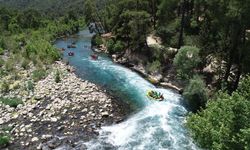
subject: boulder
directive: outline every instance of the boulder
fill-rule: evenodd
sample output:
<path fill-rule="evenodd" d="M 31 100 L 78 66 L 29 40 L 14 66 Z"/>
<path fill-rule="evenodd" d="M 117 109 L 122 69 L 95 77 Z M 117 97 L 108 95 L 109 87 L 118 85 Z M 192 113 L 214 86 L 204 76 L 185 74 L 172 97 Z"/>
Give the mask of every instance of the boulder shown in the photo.
<path fill-rule="evenodd" d="M 54 149 L 58 147 L 61 143 L 60 139 L 56 137 L 51 140 L 47 142 L 47 144 L 49 147 L 50 148 Z"/>
<path fill-rule="evenodd" d="M 33 137 L 31 140 L 31 142 L 35 142 L 39 140 L 37 137 Z"/>
<path fill-rule="evenodd" d="M 103 118 L 107 118 L 109 115 L 110 114 L 106 111 L 104 112 L 102 112 L 101 115 Z"/>

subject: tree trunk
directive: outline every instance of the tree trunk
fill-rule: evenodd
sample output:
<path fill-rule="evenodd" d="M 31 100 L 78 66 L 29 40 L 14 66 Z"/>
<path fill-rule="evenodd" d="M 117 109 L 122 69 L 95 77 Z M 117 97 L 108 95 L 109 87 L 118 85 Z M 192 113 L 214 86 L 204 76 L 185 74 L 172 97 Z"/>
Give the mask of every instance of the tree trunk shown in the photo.
<path fill-rule="evenodd" d="M 228 83 L 228 79 L 230 74 L 230 72 L 232 65 L 232 61 L 233 57 L 232 54 L 232 50 L 230 50 L 229 54 L 230 52 L 229 56 L 230 55 L 228 59 L 228 62 L 226 66 L 226 71 L 224 77 L 224 81 Z"/>
<path fill-rule="evenodd" d="M 151 6 L 149 6 L 153 9 L 150 11 L 152 11 L 152 15 L 153 21 L 152 19 L 153 23 L 153 28 L 156 29 L 156 16 L 157 18 L 156 13 L 156 4 L 155 0 L 151 0 Z"/>
<path fill-rule="evenodd" d="M 185 8 L 186 0 L 184 0 L 181 4 L 180 8 L 181 10 L 181 24 L 179 33 L 178 48 L 177 46 L 178 50 L 183 44 L 183 34 L 184 30 L 185 18 L 185 11 L 186 9 Z"/>
<path fill-rule="evenodd" d="M 239 50 L 239 55 L 237 56 L 239 56 L 237 61 L 238 67 L 238 69 L 236 79 L 233 86 L 233 91 L 235 91 L 238 87 L 240 79 L 242 72 L 242 60 L 244 59 L 244 55 L 242 54 L 242 50 Z M 241 31 L 242 35 L 241 34 L 242 38 L 241 38 L 242 40 L 242 45 L 245 45 L 246 39 L 246 27 L 243 27 L 243 30 Z"/>
<path fill-rule="evenodd" d="M 239 64 L 238 69 L 235 82 L 234 83 L 232 89 L 232 91 L 235 91 L 238 87 L 238 86 L 242 72 L 242 65 L 240 65 Z"/>
<path fill-rule="evenodd" d="M 230 72 L 235 56 L 234 56 L 238 49 L 239 43 L 240 38 L 242 34 L 241 34 L 242 29 L 241 25 L 237 22 L 237 24 L 235 21 L 231 27 L 232 34 L 231 36 L 231 40 L 230 40 L 232 44 L 232 46 L 230 48 L 229 54 L 229 58 L 224 78 L 224 82 L 225 80 L 228 84 L 229 83 L 228 81 L 229 75 L 230 77 Z M 238 73 L 237 73 L 239 77 L 236 78 L 239 78 L 241 73 L 241 68 L 240 61 L 238 58 L 239 65 L 238 65 L 240 68 L 238 69 Z M 232 87 L 228 90 L 232 90 L 234 88 Z M 238 55 L 240 55 L 239 53 Z"/>

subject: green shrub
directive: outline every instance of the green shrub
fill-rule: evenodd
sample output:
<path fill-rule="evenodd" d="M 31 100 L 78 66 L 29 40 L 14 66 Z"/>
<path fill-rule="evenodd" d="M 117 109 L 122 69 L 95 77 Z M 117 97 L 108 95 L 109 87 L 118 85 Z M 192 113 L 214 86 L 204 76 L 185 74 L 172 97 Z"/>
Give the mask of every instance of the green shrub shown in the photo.
<path fill-rule="evenodd" d="M 0 131 L 1 129 L 5 132 L 9 132 L 15 127 L 13 126 L 5 126 L 1 127 Z"/>
<path fill-rule="evenodd" d="M 3 37 L 0 37 L 0 48 L 5 49 L 6 47 L 6 45 Z"/>
<path fill-rule="evenodd" d="M 55 76 L 55 82 L 58 83 L 61 81 L 60 74 L 59 70 L 57 70 Z"/>
<path fill-rule="evenodd" d="M 28 69 L 29 67 L 29 63 L 31 62 L 27 59 L 23 58 L 23 59 L 21 63 L 21 67 L 25 69 Z"/>
<path fill-rule="evenodd" d="M 27 56 L 26 59 L 30 59 L 36 67 L 36 65 L 37 65 L 40 60 L 39 61 L 39 57 L 34 54 L 30 54 L 28 58 Z"/>
<path fill-rule="evenodd" d="M 170 42 L 170 47 L 174 47 L 175 48 L 179 46 L 179 34 L 175 34 L 175 35 L 171 37 Z"/>
<path fill-rule="evenodd" d="M 183 97 L 184 95 L 184 97 L 187 101 L 192 111 L 196 112 L 196 111 L 200 109 L 200 107 L 204 107 L 207 101 L 208 96 L 207 95 L 206 85 L 205 84 L 202 78 L 196 75 L 191 79 L 190 79 L 188 84 L 184 89 Z"/>
<path fill-rule="evenodd" d="M 198 143 L 200 147 L 204 149 L 219 150 L 249 150 L 250 148 L 250 105 L 249 96 L 250 78 L 249 76 L 242 79 L 238 89 L 230 95 L 226 92 L 219 92 L 210 100 L 208 102 L 205 109 L 203 109 L 197 113 L 193 113 L 188 116 L 187 121 L 187 125 L 194 140 Z"/>
<path fill-rule="evenodd" d="M 1 92 L 6 93 L 8 93 L 10 89 L 9 85 L 10 84 L 5 81 L 3 81 L 1 85 Z"/>
<path fill-rule="evenodd" d="M 164 44 L 169 45 L 170 44 L 169 40 L 166 39 L 171 39 L 171 37 L 175 34 L 175 30 L 171 30 L 169 29 L 165 26 L 161 26 L 157 28 L 156 35 L 161 37 L 162 40 Z"/>
<path fill-rule="evenodd" d="M 20 51 L 19 47 L 19 43 L 16 41 L 14 36 L 6 36 L 5 39 L 5 47 L 2 48 L 7 49 L 9 50 L 7 51 L 18 52 Z"/>
<path fill-rule="evenodd" d="M 96 44 L 96 45 L 100 45 L 104 43 L 103 42 L 101 36 L 96 36 L 95 40 Z"/>
<path fill-rule="evenodd" d="M 36 82 L 44 78 L 45 78 L 46 74 L 46 71 L 43 69 L 36 69 L 38 70 L 34 70 L 32 73 L 32 79 Z"/>
<path fill-rule="evenodd" d="M 3 104 L 8 105 L 11 107 L 16 107 L 20 104 L 23 104 L 22 100 L 18 98 L 4 98 L 0 97 L 0 100 Z"/>
<path fill-rule="evenodd" d="M 15 60 L 11 58 L 9 58 L 5 63 L 5 67 L 6 71 L 8 71 L 9 72 L 14 70 Z"/>
<path fill-rule="evenodd" d="M 4 50 L 1 46 L 0 48 L 0 55 L 3 55 L 4 54 Z"/>
<path fill-rule="evenodd" d="M 21 77 L 18 71 L 17 70 L 14 70 L 8 74 L 11 74 L 11 79 L 13 80 L 17 80 L 21 79 Z"/>
<path fill-rule="evenodd" d="M 52 44 L 51 46 L 51 43 L 43 39 L 39 39 L 35 40 L 31 40 L 25 47 L 25 53 L 26 58 L 32 59 L 35 65 L 35 62 L 34 62 L 37 58 L 42 61 L 42 62 L 46 64 L 50 64 L 59 59 L 60 58 L 60 54 Z M 36 56 L 36 59 L 34 59 L 34 56 Z"/>
<path fill-rule="evenodd" d="M 184 45 L 193 46 L 198 46 L 199 43 L 197 42 L 199 41 L 198 36 L 190 35 L 192 36 L 185 36 L 184 41 Z"/>
<path fill-rule="evenodd" d="M 0 148 L 3 147 L 7 146 L 8 145 L 10 141 L 10 137 L 6 135 L 0 134 Z"/>
<path fill-rule="evenodd" d="M 114 45 L 113 50 L 116 52 L 120 52 L 124 50 L 124 46 L 123 42 L 122 42 L 120 40 L 116 41 L 116 43 Z"/>
<path fill-rule="evenodd" d="M 201 61 L 199 54 L 200 49 L 196 48 L 198 47 L 188 46 L 184 46 L 180 48 L 174 59 L 174 64 L 177 69 L 177 72 L 180 77 L 184 79 L 189 78 L 194 74 L 194 70 L 198 65 Z"/>
<path fill-rule="evenodd" d="M 177 47 L 178 45 L 178 40 L 179 36 L 178 31 L 180 27 L 180 19 L 175 19 L 175 20 L 170 22 L 166 25 L 159 26 L 157 29 L 156 34 L 161 37 L 163 43 L 166 45 L 173 47 Z"/>
<path fill-rule="evenodd" d="M 21 30 L 20 26 L 16 23 L 10 23 L 8 26 L 9 29 L 11 33 L 16 34 L 16 33 L 20 33 L 21 31 Z"/>
<path fill-rule="evenodd" d="M 100 35 L 95 35 L 92 40 L 91 43 L 93 46 L 98 46 L 104 43 L 103 42 L 103 41 Z"/>
<path fill-rule="evenodd" d="M 118 53 L 124 50 L 125 46 L 123 42 L 119 40 L 115 41 L 111 39 L 109 41 L 108 39 L 107 46 L 108 50 L 111 54 L 115 53 L 119 52 Z"/>
<path fill-rule="evenodd" d="M 6 71 L 2 68 L 0 68 L 0 77 L 6 76 L 7 75 Z"/>
<path fill-rule="evenodd" d="M 152 58 L 157 60 L 161 60 L 163 56 L 163 51 L 160 47 L 156 45 L 157 46 L 152 46 L 151 49 L 151 53 L 152 55 L 151 56 Z"/>
<path fill-rule="evenodd" d="M 34 85 L 32 81 L 28 81 L 27 84 L 27 89 L 30 91 L 34 91 Z"/>
<path fill-rule="evenodd" d="M 2 67 L 5 63 L 5 62 L 1 57 L 0 59 L 0 67 Z"/>
<path fill-rule="evenodd" d="M 115 43 L 113 39 L 109 39 L 106 43 L 107 49 L 110 53 L 113 53 L 113 48 Z"/>
<path fill-rule="evenodd" d="M 146 67 L 146 70 L 151 73 L 157 72 L 161 72 L 162 70 L 161 63 L 157 60 L 153 61 L 152 63 L 148 63 Z"/>

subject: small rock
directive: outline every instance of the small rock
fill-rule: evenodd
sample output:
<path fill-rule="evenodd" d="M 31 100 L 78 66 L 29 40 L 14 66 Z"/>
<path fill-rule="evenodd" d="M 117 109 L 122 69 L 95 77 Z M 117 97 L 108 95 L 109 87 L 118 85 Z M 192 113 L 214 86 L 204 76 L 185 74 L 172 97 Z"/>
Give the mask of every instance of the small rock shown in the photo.
<path fill-rule="evenodd" d="M 88 110 L 89 109 L 85 108 L 81 111 L 84 112 L 88 112 Z"/>
<path fill-rule="evenodd" d="M 101 116 L 105 118 L 109 116 L 109 114 L 106 110 L 105 112 L 103 112 L 102 111 Z"/>
<path fill-rule="evenodd" d="M 68 145 L 65 145 L 61 146 L 55 149 L 56 150 L 73 150 L 71 149 L 73 148 Z"/>
<path fill-rule="evenodd" d="M 32 132 L 32 129 L 28 129 L 27 132 L 30 133 Z"/>
<path fill-rule="evenodd" d="M 52 135 L 42 135 L 42 139 L 44 140 L 52 137 Z"/>
<path fill-rule="evenodd" d="M 31 118 L 33 115 L 33 113 L 28 113 L 28 116 Z"/>
<path fill-rule="evenodd" d="M 47 143 L 49 147 L 50 148 L 54 149 L 54 148 L 58 147 L 61 143 L 60 139 L 58 138 L 54 138 L 48 142 Z"/>
<path fill-rule="evenodd" d="M 33 98 L 36 100 L 41 100 L 43 97 L 41 95 L 37 95 Z"/>
<path fill-rule="evenodd" d="M 19 131 L 24 132 L 25 132 L 25 128 L 24 127 Z"/>
<path fill-rule="evenodd" d="M 39 140 L 37 137 L 34 137 L 30 140 L 33 142 L 35 142 Z"/>
<path fill-rule="evenodd" d="M 41 143 L 37 146 L 37 150 L 42 150 L 43 144 Z"/>
<path fill-rule="evenodd" d="M 64 126 L 59 126 L 57 129 L 57 131 L 62 131 L 64 128 Z"/>
<path fill-rule="evenodd" d="M 51 122 L 57 122 L 57 118 L 51 118 Z"/>
<path fill-rule="evenodd" d="M 42 145 L 41 150 L 52 150 L 46 145 Z"/>
<path fill-rule="evenodd" d="M 0 125 L 4 123 L 4 121 L 1 117 L 0 120 Z"/>

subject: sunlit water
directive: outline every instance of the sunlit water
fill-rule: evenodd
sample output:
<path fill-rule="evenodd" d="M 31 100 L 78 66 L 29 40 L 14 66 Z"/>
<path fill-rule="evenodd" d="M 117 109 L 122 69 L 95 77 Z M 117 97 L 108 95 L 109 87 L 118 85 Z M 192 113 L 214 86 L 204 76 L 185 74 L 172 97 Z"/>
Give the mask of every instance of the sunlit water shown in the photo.
<path fill-rule="evenodd" d="M 75 67 L 77 75 L 86 80 L 88 80 L 105 88 L 124 101 L 134 105 L 138 109 L 128 119 L 120 123 L 111 126 L 103 127 L 99 130 L 99 137 L 86 143 L 87 147 L 92 150 L 110 149 L 131 150 L 159 150 L 163 149 L 180 150 L 189 150 L 198 149 L 193 143 L 184 126 L 187 111 L 181 103 L 182 99 L 180 95 L 170 90 L 166 89 L 157 88 L 137 74 L 126 68 L 112 62 L 113 61 L 104 54 L 100 55 L 98 60 L 96 61 L 90 59 L 89 55 L 93 53 L 90 49 L 91 34 L 86 30 L 80 32 L 77 37 L 65 40 L 58 40 L 55 45 L 59 48 L 65 47 L 75 41 L 78 47 L 74 49 L 67 49 L 64 53 L 64 59 L 67 59 L 71 65 Z M 153 89 L 159 91 L 164 94 L 165 101 L 161 102 L 151 101 L 146 97 L 146 93 L 149 89 Z M 67 56 L 68 51 L 73 51 L 76 55 L 72 57 Z"/>

